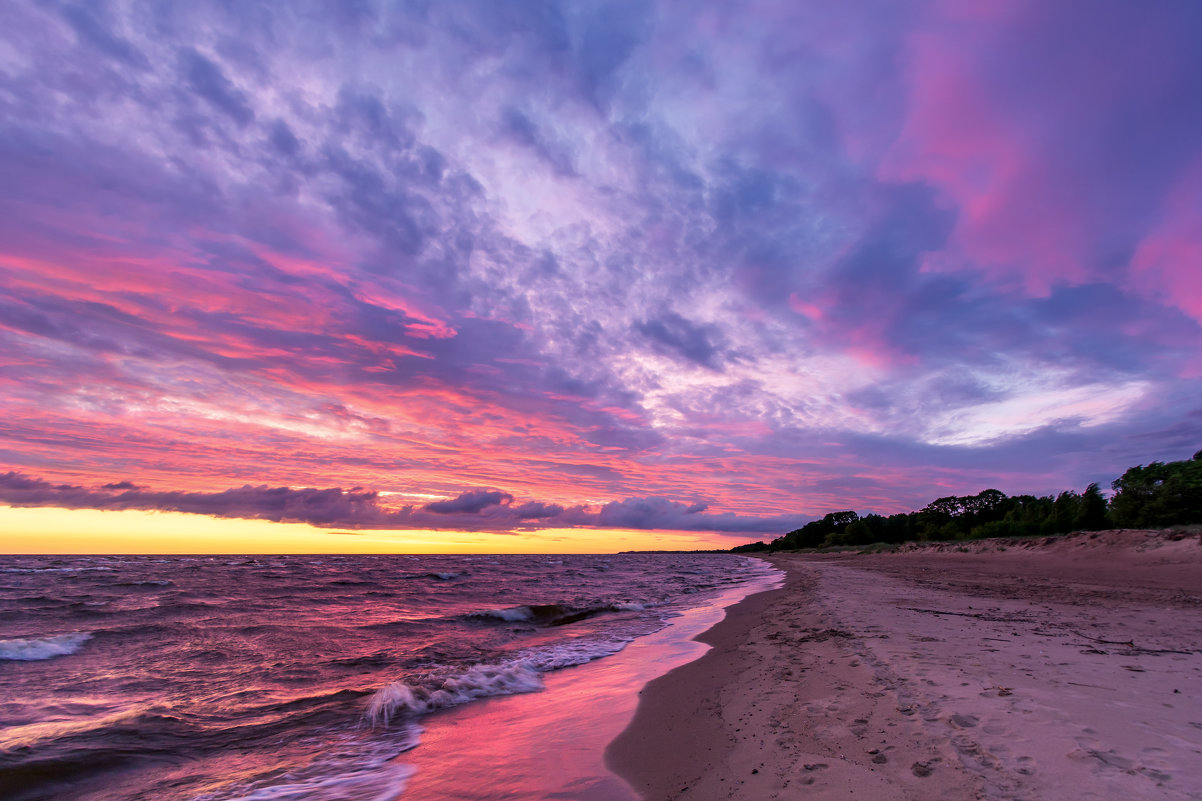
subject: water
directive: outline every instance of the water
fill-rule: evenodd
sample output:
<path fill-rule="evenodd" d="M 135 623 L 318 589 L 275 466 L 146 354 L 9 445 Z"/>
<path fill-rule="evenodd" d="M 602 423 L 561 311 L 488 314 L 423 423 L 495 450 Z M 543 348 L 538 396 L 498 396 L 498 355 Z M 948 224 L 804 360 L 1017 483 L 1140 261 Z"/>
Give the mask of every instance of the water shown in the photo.
<path fill-rule="evenodd" d="M 770 569 L 757 560 L 721 555 L 634 554 L 601 556 L 8 557 L 0 563 L 0 782 L 4 799 L 251 801 L 382 801 L 402 797 L 415 769 L 405 754 L 420 744 L 424 716 L 493 698 L 542 691 L 551 672 L 616 654 L 636 638 L 661 630 L 674 616 L 711 604 L 721 593 L 762 578 Z"/>

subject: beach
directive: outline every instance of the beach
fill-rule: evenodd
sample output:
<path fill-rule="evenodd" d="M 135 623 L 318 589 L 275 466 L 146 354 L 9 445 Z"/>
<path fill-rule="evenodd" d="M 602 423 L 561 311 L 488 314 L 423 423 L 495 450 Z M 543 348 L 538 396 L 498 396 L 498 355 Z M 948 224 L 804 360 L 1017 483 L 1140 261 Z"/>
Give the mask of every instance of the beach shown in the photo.
<path fill-rule="evenodd" d="M 704 656 L 646 685 L 632 723 L 607 749 L 608 764 L 647 799 L 1041 799 L 1202 799 L 1202 548 L 1198 534 L 1124 531 L 1076 534 L 1061 538 L 910 545 L 890 554 L 775 554 L 765 558 L 787 574 L 783 588 L 747 597 L 699 639 L 712 647 Z"/>

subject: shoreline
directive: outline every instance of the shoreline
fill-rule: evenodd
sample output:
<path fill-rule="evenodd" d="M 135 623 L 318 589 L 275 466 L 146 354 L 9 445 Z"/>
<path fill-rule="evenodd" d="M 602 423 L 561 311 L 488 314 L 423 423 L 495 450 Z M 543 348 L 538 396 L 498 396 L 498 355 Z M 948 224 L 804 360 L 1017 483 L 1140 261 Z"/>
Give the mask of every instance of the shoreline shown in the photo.
<path fill-rule="evenodd" d="M 1183 799 L 1202 797 L 1202 703 L 1194 689 L 1202 673 L 1202 546 L 1196 536 L 1177 541 L 1131 532 L 1104 532 L 989 552 L 990 545 L 878 555 L 771 555 L 765 559 L 788 574 L 783 588 L 747 597 L 698 639 L 713 647 L 705 655 L 646 685 L 633 721 L 606 749 L 607 764 L 650 801 L 681 799 L 893 798 L 898 799 Z"/>
<path fill-rule="evenodd" d="M 766 571 L 747 582 L 717 591 L 704 602 L 681 610 L 657 631 L 637 637 L 616 653 L 578 665 L 542 674 L 543 691 L 493 696 L 433 712 L 419 720 L 422 730 L 420 745 L 397 756 L 393 762 L 413 773 L 400 797 L 404 801 L 441 801 L 445 799 L 522 799 L 526 801 L 550 801 L 567 797 L 584 801 L 638 801 L 638 793 L 610 769 L 603 758 L 606 745 L 626 727 L 636 711 L 639 690 L 652 680 L 696 659 L 707 648 L 699 642 L 700 635 L 721 621 L 728 608 L 780 581 L 778 570 Z M 547 769 L 552 754 L 554 770 Z"/>

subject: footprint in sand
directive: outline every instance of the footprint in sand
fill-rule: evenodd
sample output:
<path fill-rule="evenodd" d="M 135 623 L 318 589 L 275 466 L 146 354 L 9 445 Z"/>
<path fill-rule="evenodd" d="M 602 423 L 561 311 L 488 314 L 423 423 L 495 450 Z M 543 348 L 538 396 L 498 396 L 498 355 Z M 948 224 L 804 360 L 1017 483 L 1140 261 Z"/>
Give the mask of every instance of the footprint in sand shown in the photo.
<path fill-rule="evenodd" d="M 1096 761 L 1104 769 L 1110 769 L 1128 773 L 1135 773 L 1139 766 L 1132 760 L 1122 756 L 1112 749 L 1102 750 L 1097 742 L 1084 738 L 1077 738 L 1079 747 L 1070 751 L 1067 755 L 1070 759 L 1081 761 Z"/>

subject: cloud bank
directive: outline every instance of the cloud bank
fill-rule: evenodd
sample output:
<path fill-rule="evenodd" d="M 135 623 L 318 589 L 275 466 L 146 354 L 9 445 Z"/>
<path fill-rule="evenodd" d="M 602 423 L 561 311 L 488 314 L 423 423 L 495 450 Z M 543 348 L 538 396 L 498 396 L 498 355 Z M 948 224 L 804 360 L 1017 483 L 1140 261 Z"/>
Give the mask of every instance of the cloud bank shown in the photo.
<path fill-rule="evenodd" d="M 798 527 L 809 519 L 799 516 L 772 517 L 704 514 L 704 504 L 687 505 L 656 497 L 622 499 L 596 507 L 580 506 L 570 508 L 533 501 L 514 506 L 512 495 L 492 490 L 469 490 L 450 500 L 392 508 L 386 505 L 377 492 L 354 488 L 349 490 L 253 486 L 248 485 L 218 492 L 160 492 L 111 484 L 92 489 L 76 485 L 56 484 L 15 472 L 0 474 L 0 504 L 18 507 L 57 507 L 75 509 L 171 511 L 220 517 L 269 520 L 275 522 L 304 523 L 323 528 L 387 529 L 436 529 L 491 532 L 581 526 L 645 530 L 702 531 L 739 535 L 776 532 Z"/>

